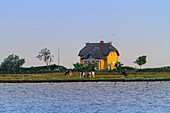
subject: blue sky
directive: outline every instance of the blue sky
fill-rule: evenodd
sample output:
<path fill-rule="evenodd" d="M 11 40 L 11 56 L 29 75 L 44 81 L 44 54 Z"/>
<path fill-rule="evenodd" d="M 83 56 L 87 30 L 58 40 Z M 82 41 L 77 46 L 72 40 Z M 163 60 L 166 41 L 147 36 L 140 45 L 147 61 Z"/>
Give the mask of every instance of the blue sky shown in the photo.
<path fill-rule="evenodd" d="M 146 55 L 147 57 L 147 64 L 143 67 L 151 67 L 170 66 L 170 60 L 170 13 L 169 0 L 78 0 L 8 0 L 1 0 L 0 3 L 0 62 L 10 54 L 16 54 L 27 60 L 24 66 L 34 66 L 45 65 L 45 63 L 38 60 L 36 57 L 41 49 L 48 48 L 54 56 L 54 63 L 58 64 L 58 48 L 60 48 L 60 64 L 70 68 L 74 62 L 75 63 L 79 61 L 78 54 L 79 50 L 84 47 L 86 42 L 98 42 L 102 40 L 106 42 L 111 41 L 114 46 L 119 50 L 120 54 L 119 60 L 125 65 L 136 67 L 139 67 L 132 62 L 139 56 Z"/>

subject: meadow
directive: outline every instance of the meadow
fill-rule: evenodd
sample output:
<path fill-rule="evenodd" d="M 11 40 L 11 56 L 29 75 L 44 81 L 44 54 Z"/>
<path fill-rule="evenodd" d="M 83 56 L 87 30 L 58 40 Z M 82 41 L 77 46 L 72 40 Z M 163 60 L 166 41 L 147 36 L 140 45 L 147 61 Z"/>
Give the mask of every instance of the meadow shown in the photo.
<path fill-rule="evenodd" d="M 122 73 L 104 72 L 96 72 L 94 78 L 90 77 L 84 77 L 86 78 L 81 77 L 80 79 L 80 75 L 79 72 L 73 72 L 71 76 L 69 75 L 65 76 L 64 74 L 66 73 L 62 72 L 55 72 L 57 73 L 53 73 L 35 74 L 0 74 L 0 81 L 21 81 L 25 80 L 32 81 L 49 81 L 50 83 L 50 80 L 68 80 L 66 81 L 73 80 L 82 80 L 80 81 L 87 80 L 91 81 L 94 80 L 117 80 L 134 81 L 149 81 L 147 80 L 156 81 L 170 81 L 170 72 L 136 72 L 126 73 L 129 75 L 126 77 L 121 74 Z M 87 71 L 86 74 L 87 76 Z"/>

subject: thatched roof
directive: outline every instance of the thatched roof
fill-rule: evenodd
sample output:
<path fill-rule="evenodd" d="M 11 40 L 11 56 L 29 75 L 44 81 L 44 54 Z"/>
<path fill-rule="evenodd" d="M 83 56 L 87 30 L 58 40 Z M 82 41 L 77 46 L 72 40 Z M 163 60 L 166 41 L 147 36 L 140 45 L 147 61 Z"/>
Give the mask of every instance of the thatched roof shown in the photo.
<path fill-rule="evenodd" d="M 83 56 L 82 59 L 85 59 L 89 57 L 90 54 L 91 56 L 92 54 L 93 58 L 97 59 L 101 59 L 105 60 L 106 59 L 105 56 L 108 56 L 111 51 L 115 51 L 119 57 L 119 53 L 118 50 L 114 47 L 113 47 L 111 43 L 102 43 L 104 44 L 98 43 L 86 43 L 86 46 L 82 49 L 80 51 L 78 55 L 79 56 Z"/>

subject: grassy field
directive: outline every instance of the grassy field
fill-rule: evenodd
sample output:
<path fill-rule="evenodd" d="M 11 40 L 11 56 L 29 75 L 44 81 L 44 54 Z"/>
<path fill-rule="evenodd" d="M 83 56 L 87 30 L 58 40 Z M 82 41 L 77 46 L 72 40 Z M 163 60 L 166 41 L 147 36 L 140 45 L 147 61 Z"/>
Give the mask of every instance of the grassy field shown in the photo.
<path fill-rule="evenodd" d="M 78 72 L 74 72 L 73 74 L 72 72 L 72 76 L 67 75 L 66 77 L 64 74 L 65 73 L 55 73 L 39 74 L 0 74 L 0 81 L 16 80 L 20 81 L 25 80 L 32 80 L 36 81 L 41 80 L 83 80 L 81 81 L 86 80 L 128 80 L 126 81 L 135 80 L 165 80 L 169 80 L 170 82 L 170 73 L 146 73 L 148 72 L 142 73 L 128 73 L 128 77 L 124 77 L 124 76 L 118 73 L 102 72 L 97 72 L 94 78 L 89 78 L 91 77 L 85 78 L 80 78 L 79 74 Z"/>

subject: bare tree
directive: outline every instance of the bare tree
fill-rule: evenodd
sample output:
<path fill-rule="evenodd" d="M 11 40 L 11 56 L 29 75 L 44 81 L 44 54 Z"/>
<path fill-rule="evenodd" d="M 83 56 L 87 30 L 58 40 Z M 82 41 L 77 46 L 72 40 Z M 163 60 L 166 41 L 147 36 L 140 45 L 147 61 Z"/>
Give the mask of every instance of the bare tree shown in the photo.
<path fill-rule="evenodd" d="M 50 50 L 49 51 L 46 47 L 45 49 L 42 49 L 39 53 L 37 57 L 39 60 L 43 60 L 46 64 L 49 71 L 50 69 L 49 67 L 50 63 L 54 60 L 52 58 L 55 56 L 51 55 Z"/>

